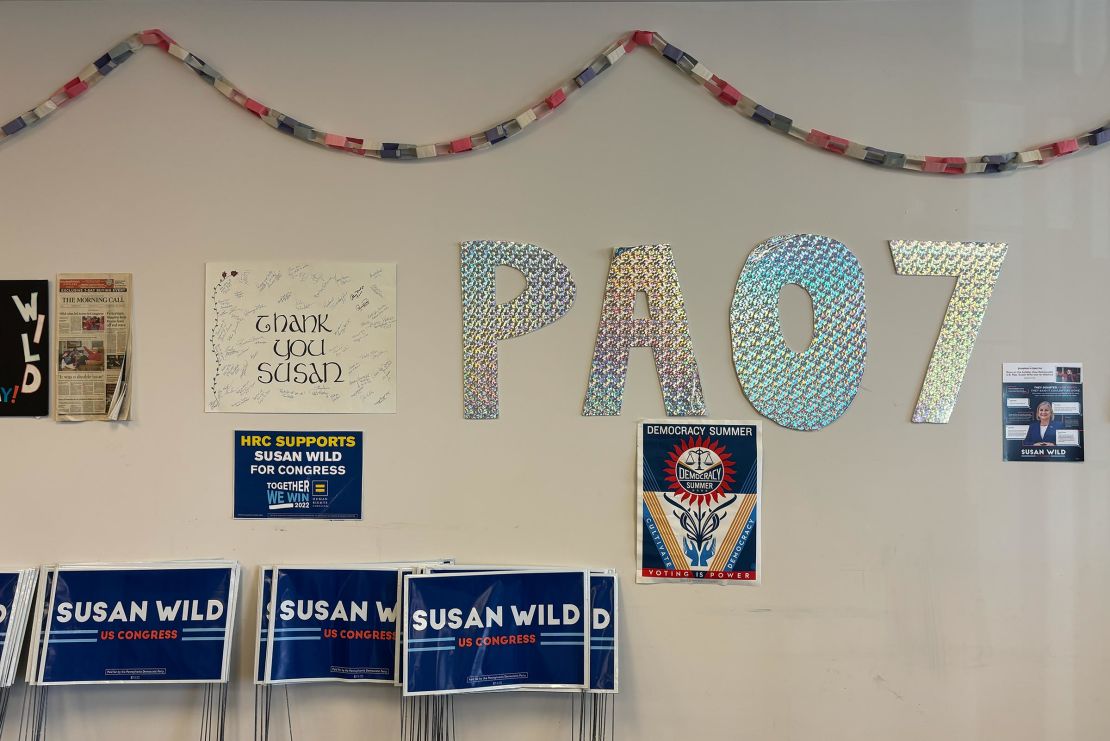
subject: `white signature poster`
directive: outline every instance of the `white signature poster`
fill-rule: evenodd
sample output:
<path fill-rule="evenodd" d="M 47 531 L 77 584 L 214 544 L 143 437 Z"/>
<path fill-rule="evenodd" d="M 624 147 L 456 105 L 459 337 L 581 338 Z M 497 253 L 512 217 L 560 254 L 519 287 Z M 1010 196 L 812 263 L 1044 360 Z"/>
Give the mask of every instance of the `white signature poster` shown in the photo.
<path fill-rule="evenodd" d="M 205 325 L 205 409 L 210 412 L 281 413 L 394 413 L 396 409 L 396 264 L 389 263 L 220 262 L 206 264 Z"/>

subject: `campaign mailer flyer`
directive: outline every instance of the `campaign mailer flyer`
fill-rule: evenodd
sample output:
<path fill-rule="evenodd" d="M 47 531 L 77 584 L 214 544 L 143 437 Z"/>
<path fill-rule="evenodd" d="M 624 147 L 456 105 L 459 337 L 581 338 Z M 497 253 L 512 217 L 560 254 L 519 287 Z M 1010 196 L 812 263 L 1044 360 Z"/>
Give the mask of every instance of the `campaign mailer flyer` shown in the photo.
<path fill-rule="evenodd" d="M 1057 363 L 1007 363 L 1003 365 L 1002 401 L 1003 427 L 1003 461 L 1080 462 L 1084 460 L 1083 404 L 1082 364 L 1075 362 Z"/>

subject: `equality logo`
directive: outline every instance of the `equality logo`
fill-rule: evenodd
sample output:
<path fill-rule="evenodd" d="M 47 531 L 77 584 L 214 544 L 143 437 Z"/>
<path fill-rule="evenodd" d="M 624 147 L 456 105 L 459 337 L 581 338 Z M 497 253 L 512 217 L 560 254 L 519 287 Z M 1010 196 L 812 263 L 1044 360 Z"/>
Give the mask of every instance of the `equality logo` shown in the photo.
<path fill-rule="evenodd" d="M 698 437 L 686 439 L 675 446 L 667 457 L 665 477 L 680 501 L 696 504 L 711 504 L 723 496 L 727 487 L 733 483 L 735 470 L 731 455 L 720 442 L 707 438 Z"/>

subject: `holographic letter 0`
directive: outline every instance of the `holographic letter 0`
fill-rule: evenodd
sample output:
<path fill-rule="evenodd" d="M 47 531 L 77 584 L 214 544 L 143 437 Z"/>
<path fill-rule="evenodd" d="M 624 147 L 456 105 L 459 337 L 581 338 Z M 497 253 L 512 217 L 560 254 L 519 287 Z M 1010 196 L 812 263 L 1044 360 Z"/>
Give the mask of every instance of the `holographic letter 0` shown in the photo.
<path fill-rule="evenodd" d="M 801 430 L 816 430 L 831 424 L 848 409 L 859 389 L 867 360 L 865 277 L 855 255 L 840 242 L 820 235 L 799 234 L 775 237 L 758 245 L 748 258 L 738 280 L 730 316 L 733 356 L 737 376 L 747 398 L 759 413 L 785 427 Z M 796 284 L 806 290 L 812 299 L 814 320 L 812 341 L 805 351 L 796 354 L 786 343 L 781 332 L 778 303 L 780 290 L 787 284 Z"/>

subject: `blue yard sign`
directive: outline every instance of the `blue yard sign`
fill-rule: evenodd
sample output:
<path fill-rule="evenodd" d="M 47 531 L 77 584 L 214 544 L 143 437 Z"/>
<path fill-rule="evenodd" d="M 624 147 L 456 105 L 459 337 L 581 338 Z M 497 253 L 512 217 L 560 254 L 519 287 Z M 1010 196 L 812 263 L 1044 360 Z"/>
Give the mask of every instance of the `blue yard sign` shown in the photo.
<path fill-rule="evenodd" d="M 37 571 L 33 569 L 0 572 L 0 728 L 3 724 L 4 704 L 3 692 L 14 684 L 16 673 L 20 659 L 27 622 L 33 600 L 33 593 L 37 578 Z"/>
<path fill-rule="evenodd" d="M 41 684 L 226 682 L 235 602 L 233 592 L 239 582 L 237 565 L 191 566 L 150 568 L 132 567 L 106 568 L 62 567 L 55 571 L 49 587 L 47 619 L 43 637 L 36 681 Z"/>
<path fill-rule="evenodd" d="M 398 587 L 398 569 L 276 567 L 276 583 L 270 576 L 269 610 L 264 611 L 260 635 L 262 680 L 267 683 L 333 681 L 393 683 L 395 679 L 397 644 L 396 622 Z"/>
<path fill-rule="evenodd" d="M 590 618 L 588 576 L 586 571 L 534 571 L 412 575 L 405 578 L 404 637 L 404 694 L 435 694 L 527 688 L 588 689 L 589 669 L 588 622 Z"/>
<path fill-rule="evenodd" d="M 7 645 L 7 637 L 11 627 L 17 590 L 21 574 L 20 572 L 1 572 L 0 577 L 0 655 L 2 655 Z"/>
<path fill-rule="evenodd" d="M 590 573 L 590 596 L 592 619 L 590 630 L 590 677 L 589 690 L 601 692 L 617 692 L 618 671 L 617 652 L 618 631 L 617 604 L 617 576 L 613 574 Z"/>
<path fill-rule="evenodd" d="M 261 567 L 260 572 L 258 596 L 259 614 L 259 626 L 256 638 L 256 663 L 255 679 L 256 683 L 266 683 L 267 647 L 272 609 L 269 604 L 272 597 L 272 582 L 274 571 L 274 567 Z"/>

